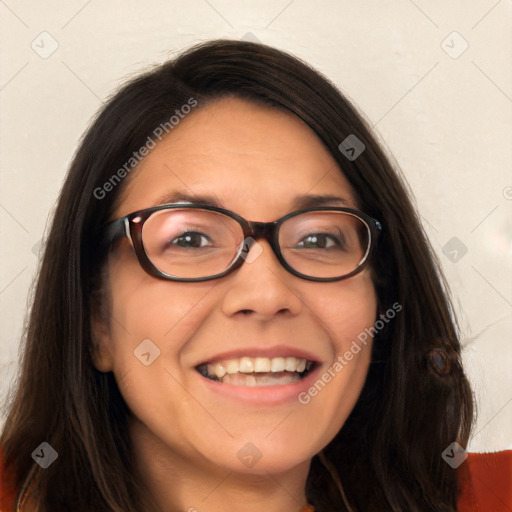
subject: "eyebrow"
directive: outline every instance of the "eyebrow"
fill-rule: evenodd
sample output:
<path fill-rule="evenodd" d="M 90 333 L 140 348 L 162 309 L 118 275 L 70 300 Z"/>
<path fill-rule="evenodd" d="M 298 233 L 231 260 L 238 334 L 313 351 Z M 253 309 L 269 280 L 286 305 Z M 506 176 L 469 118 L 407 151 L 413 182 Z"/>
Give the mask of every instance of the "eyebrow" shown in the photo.
<path fill-rule="evenodd" d="M 179 203 L 188 203 L 215 207 L 226 208 L 218 198 L 212 195 L 194 194 L 184 191 L 179 190 L 163 195 L 157 202 L 155 206 L 164 204 Z M 299 210 L 313 207 L 330 206 L 349 206 L 350 202 L 342 197 L 335 195 L 328 194 L 324 195 L 304 194 L 295 197 L 292 202 L 292 210 Z"/>

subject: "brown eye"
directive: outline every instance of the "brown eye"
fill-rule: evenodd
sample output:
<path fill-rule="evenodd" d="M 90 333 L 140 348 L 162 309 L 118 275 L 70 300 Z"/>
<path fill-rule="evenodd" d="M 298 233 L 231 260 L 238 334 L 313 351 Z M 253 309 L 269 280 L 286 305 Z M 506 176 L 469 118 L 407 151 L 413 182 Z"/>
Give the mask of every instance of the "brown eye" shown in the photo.
<path fill-rule="evenodd" d="M 195 232 L 187 232 L 174 239 L 171 243 L 172 245 L 176 245 L 180 247 L 187 248 L 200 248 L 209 245 L 210 239 L 205 235 L 201 233 Z"/>
<path fill-rule="evenodd" d="M 299 242 L 298 246 L 302 248 L 311 249 L 327 249 L 337 247 L 339 247 L 343 245 L 339 239 L 333 235 L 321 233 L 311 234 L 305 237 Z"/>

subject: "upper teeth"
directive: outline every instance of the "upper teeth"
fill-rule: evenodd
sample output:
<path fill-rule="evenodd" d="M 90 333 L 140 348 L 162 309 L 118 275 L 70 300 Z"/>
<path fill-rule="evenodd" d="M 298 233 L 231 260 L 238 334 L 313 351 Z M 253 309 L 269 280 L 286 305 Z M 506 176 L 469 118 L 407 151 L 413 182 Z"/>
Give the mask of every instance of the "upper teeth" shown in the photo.
<path fill-rule="evenodd" d="M 242 357 L 238 359 L 231 359 L 207 364 L 207 371 L 209 375 L 215 375 L 218 379 L 222 379 L 227 374 L 235 374 L 239 372 L 244 373 L 256 373 L 279 372 L 287 371 L 290 372 L 303 372 L 306 368 L 308 361 L 302 358 L 288 357 L 276 357 L 272 358 L 262 357 Z"/>

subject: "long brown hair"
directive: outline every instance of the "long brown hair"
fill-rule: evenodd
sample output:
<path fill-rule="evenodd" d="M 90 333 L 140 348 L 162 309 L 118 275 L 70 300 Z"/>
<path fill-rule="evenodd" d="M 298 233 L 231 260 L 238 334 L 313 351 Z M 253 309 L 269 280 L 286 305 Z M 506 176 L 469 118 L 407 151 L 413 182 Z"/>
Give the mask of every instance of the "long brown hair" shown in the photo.
<path fill-rule="evenodd" d="M 323 452 L 313 458 L 307 484 L 307 496 L 318 512 L 359 511 L 455 511 L 458 493 L 456 472 L 440 457 L 444 449 L 454 441 L 466 448 L 473 416 L 472 394 L 461 364 L 457 328 L 444 279 L 404 184 L 355 107 L 325 78 L 295 57 L 261 44 L 220 40 L 203 43 L 128 83 L 109 100 L 88 129 L 76 153 L 59 198 L 47 240 L 25 336 L 21 371 L 0 441 L 7 471 L 13 476 L 19 498 L 28 487 L 40 511 L 104 511 L 129 512 L 154 510 L 151 500 L 137 478 L 127 428 L 128 410 L 111 373 L 100 373 L 92 365 L 90 315 L 103 263 L 96 250 L 99 231 L 113 210 L 124 183 L 120 182 L 101 198 L 97 192 L 163 122 L 193 97 L 200 106 L 225 96 L 234 96 L 289 111 L 310 126 L 337 162 L 355 192 L 362 210 L 382 222 L 383 232 L 372 268 L 381 313 L 398 304 L 404 309 L 375 336 L 369 373 L 359 400 L 344 426 Z M 58 461 L 44 471 L 35 464 L 30 453 L 45 440 L 59 453 Z M 355 160 L 348 160 L 337 147 L 351 134 L 365 144 L 365 151 Z"/>

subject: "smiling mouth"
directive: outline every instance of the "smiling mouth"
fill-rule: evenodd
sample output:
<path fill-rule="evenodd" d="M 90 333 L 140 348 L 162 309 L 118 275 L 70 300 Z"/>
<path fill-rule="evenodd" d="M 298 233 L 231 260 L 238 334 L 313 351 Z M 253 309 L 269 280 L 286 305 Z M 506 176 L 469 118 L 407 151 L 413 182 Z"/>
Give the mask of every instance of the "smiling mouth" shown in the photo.
<path fill-rule="evenodd" d="M 315 362 L 303 358 L 287 357 L 240 357 L 242 358 L 231 359 L 215 362 L 201 364 L 195 368 L 202 376 L 213 381 L 225 384 L 254 387 L 259 386 L 274 386 L 288 384 L 302 380 L 315 366 Z"/>

